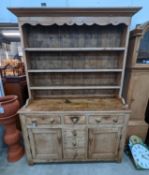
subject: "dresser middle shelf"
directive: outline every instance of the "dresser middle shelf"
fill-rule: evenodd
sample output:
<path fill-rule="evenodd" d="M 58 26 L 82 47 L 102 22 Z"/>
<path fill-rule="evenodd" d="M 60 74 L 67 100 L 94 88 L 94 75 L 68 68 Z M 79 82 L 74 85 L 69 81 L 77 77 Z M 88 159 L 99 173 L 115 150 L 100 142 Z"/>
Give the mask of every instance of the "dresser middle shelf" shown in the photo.
<path fill-rule="evenodd" d="M 122 69 L 28 69 L 28 72 L 31 73 L 41 73 L 39 72 L 43 73 L 41 72 L 45 73 L 44 72 L 54 73 L 58 73 L 65 72 L 63 73 L 67 72 L 69 73 L 70 72 L 122 72 Z"/>

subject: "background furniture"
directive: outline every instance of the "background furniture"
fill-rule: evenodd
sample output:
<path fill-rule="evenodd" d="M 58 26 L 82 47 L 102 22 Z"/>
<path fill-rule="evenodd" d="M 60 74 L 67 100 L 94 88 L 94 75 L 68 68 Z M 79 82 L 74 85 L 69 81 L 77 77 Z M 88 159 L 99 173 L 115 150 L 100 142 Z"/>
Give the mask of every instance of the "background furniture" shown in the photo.
<path fill-rule="evenodd" d="M 26 76 L 24 75 L 20 76 L 7 76 L 3 77 L 3 83 L 5 95 L 16 95 L 18 98 L 20 105 L 21 108 L 25 103 L 28 98 L 28 91 L 27 87 Z M 17 126 L 17 128 L 21 130 L 21 127 L 19 117 L 16 118 L 17 122 L 16 120 Z"/>
<path fill-rule="evenodd" d="M 149 96 L 149 23 L 146 23 L 142 25 L 139 25 L 131 32 L 130 37 L 127 64 L 125 79 L 125 81 L 123 95 L 131 109 L 132 113 L 131 112 L 130 119 L 128 129 L 128 137 L 131 135 L 135 134 L 145 139 L 147 132 L 148 128 L 148 124 L 145 121 L 145 113 Z"/>
<path fill-rule="evenodd" d="M 22 43 L 26 65 L 27 78 L 29 93 L 29 100 L 25 107 L 19 111 L 23 132 L 28 162 L 31 164 L 36 162 L 75 161 L 115 160 L 120 161 L 122 157 L 125 139 L 127 124 L 130 112 L 127 108 L 123 99 L 121 98 L 124 78 L 124 74 L 127 51 L 129 32 L 129 26 L 132 15 L 141 8 L 49 8 L 10 8 L 10 10 L 19 17 L 19 24 L 22 35 Z"/>
<path fill-rule="evenodd" d="M 18 100 L 19 100 L 21 106 L 23 106 L 25 103 L 28 97 L 28 92 L 27 87 L 26 76 L 24 75 L 20 76 L 18 76 L 14 77 L 9 76 L 3 77 L 4 88 L 5 94 L 6 95 L 11 95 L 13 94 L 18 96 Z"/>

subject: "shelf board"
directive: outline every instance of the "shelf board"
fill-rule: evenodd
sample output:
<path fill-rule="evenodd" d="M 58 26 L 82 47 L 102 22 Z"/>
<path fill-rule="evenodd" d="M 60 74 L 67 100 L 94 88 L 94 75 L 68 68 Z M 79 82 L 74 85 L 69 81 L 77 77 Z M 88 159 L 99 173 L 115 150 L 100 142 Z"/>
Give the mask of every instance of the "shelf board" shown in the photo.
<path fill-rule="evenodd" d="M 85 95 L 87 94 L 81 95 L 82 94 L 76 95 L 78 94 L 66 95 L 52 95 L 44 94 L 43 96 L 42 94 L 42 99 L 45 98 L 45 99 L 49 98 L 50 100 L 50 98 L 55 99 L 60 99 L 58 98 L 62 99 L 65 98 L 63 99 L 68 98 L 72 98 L 70 99 L 76 98 L 74 99 L 78 98 L 76 99 L 83 98 L 106 98 L 104 97 L 108 98 L 107 97 L 111 98 L 112 97 L 116 98 L 117 96 L 113 94 L 100 94 L 102 95 L 95 94 L 91 94 Z M 36 99 L 37 98 L 41 99 L 41 96 L 36 95 Z"/>
<path fill-rule="evenodd" d="M 30 89 L 33 90 L 71 90 L 84 89 L 82 90 L 89 89 L 120 89 L 120 86 L 31 86 Z"/>
<path fill-rule="evenodd" d="M 63 73 L 67 72 L 65 73 L 70 72 L 122 72 L 122 69 L 29 69 L 28 72 L 31 73 L 47 73 L 45 72 L 50 73 L 62 73 L 65 72 Z"/>
<path fill-rule="evenodd" d="M 30 52 L 34 52 L 49 51 L 124 51 L 125 49 L 125 47 L 88 47 L 90 48 L 85 47 L 83 48 L 26 48 L 23 50 Z"/>

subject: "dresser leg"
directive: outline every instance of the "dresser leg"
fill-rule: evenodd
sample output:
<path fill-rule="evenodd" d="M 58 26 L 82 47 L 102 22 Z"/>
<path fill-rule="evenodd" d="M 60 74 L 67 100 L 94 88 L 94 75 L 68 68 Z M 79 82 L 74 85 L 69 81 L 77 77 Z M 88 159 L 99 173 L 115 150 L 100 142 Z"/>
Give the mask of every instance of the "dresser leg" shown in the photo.
<path fill-rule="evenodd" d="M 34 164 L 32 160 L 29 160 L 28 163 L 28 165 L 33 166 Z"/>

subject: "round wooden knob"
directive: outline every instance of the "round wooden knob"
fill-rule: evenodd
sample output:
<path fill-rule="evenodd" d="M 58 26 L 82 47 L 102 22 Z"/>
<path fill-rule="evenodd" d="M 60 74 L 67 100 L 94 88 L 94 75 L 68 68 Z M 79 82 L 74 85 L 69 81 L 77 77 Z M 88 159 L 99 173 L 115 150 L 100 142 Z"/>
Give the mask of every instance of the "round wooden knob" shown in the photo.
<path fill-rule="evenodd" d="M 71 119 L 74 124 L 78 122 L 79 118 L 75 116 L 71 118 Z"/>
<path fill-rule="evenodd" d="M 51 118 L 50 121 L 51 124 L 55 122 L 55 119 Z"/>
<path fill-rule="evenodd" d="M 119 121 L 117 119 L 113 119 L 113 122 L 116 123 Z"/>
<path fill-rule="evenodd" d="M 73 159 L 74 158 L 75 159 L 78 155 L 77 151 L 76 153 L 75 151 Z"/>
<path fill-rule="evenodd" d="M 76 130 L 73 130 L 72 132 L 73 136 L 77 136 L 77 134 Z"/>
<path fill-rule="evenodd" d="M 76 142 L 73 142 L 72 144 L 73 146 L 77 146 Z"/>
<path fill-rule="evenodd" d="M 37 122 L 34 118 L 34 120 L 32 120 L 32 127 L 36 127 L 37 126 Z"/>
<path fill-rule="evenodd" d="M 96 119 L 96 122 L 99 123 L 102 121 L 100 119 Z"/>

